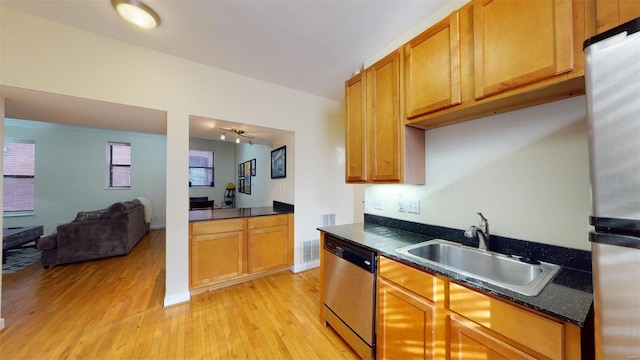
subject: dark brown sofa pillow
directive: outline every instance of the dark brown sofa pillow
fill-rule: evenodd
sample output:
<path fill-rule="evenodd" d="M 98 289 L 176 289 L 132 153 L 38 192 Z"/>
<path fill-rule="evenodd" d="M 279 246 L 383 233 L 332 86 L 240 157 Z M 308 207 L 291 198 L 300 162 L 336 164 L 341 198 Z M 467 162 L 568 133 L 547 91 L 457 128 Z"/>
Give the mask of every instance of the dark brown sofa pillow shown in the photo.
<path fill-rule="evenodd" d="M 76 218 L 72 221 L 74 222 L 78 222 L 94 220 L 99 220 L 103 219 L 106 213 L 106 209 L 101 209 L 103 210 L 87 211 L 82 211 L 78 212 Z"/>

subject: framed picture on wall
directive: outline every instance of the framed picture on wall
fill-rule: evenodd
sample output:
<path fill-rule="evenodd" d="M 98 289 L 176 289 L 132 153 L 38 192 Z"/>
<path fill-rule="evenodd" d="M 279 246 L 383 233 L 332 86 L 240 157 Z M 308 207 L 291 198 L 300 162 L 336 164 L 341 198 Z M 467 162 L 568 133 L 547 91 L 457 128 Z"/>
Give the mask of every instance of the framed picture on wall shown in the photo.
<path fill-rule="evenodd" d="M 286 145 L 271 151 L 271 179 L 282 178 L 286 178 Z"/>
<path fill-rule="evenodd" d="M 244 177 L 244 172 L 243 174 L 244 169 L 243 164 L 239 164 L 238 167 L 238 177 L 240 178 Z"/>
<path fill-rule="evenodd" d="M 250 161 L 251 166 L 250 164 L 251 172 L 251 176 L 256 176 L 256 160 L 255 158 Z"/>
<path fill-rule="evenodd" d="M 251 176 L 246 176 L 244 179 L 244 188 L 243 193 L 249 195 L 251 195 Z M 248 165 L 248 162 L 247 163 Z"/>
<path fill-rule="evenodd" d="M 244 177 L 246 178 L 251 176 L 251 174 L 250 161 L 247 161 L 243 163 L 244 167 Z"/>
<path fill-rule="evenodd" d="M 244 191 L 244 180 L 245 179 L 242 178 L 238 179 L 238 189 L 239 193 L 243 193 Z"/>

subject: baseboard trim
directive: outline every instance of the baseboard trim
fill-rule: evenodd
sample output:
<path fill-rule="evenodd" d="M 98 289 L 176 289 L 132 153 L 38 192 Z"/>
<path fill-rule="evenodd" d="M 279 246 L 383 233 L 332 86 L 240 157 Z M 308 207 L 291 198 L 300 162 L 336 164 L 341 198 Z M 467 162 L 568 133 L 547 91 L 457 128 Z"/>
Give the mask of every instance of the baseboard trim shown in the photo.
<path fill-rule="evenodd" d="M 191 301 L 190 300 L 190 293 L 191 292 L 188 291 L 169 296 L 165 296 L 164 301 L 164 307 L 167 307 L 187 302 Z"/>
<path fill-rule="evenodd" d="M 0 318 L 0 331 L 5 328 L 5 320 L 4 318 Z"/>
<path fill-rule="evenodd" d="M 166 225 L 151 225 L 150 228 L 150 230 L 155 230 L 162 229 L 166 228 Z"/>
<path fill-rule="evenodd" d="M 291 270 L 293 273 L 297 273 L 316 268 L 320 266 L 320 264 L 319 260 L 315 260 L 315 261 L 303 264 L 300 264 L 292 266 Z"/>

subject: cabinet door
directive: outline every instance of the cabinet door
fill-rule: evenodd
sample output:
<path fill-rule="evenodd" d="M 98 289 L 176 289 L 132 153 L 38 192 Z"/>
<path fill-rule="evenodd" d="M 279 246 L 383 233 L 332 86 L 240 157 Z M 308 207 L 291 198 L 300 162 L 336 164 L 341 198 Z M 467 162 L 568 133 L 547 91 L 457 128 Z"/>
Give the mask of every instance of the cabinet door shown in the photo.
<path fill-rule="evenodd" d="M 404 73 L 406 90 L 405 96 L 406 102 L 406 115 L 408 119 L 459 104 L 461 100 L 460 63 L 459 14 L 456 12 L 450 16 L 410 41 L 404 48 L 405 69 Z"/>
<path fill-rule="evenodd" d="M 393 182 L 400 182 L 402 150 L 401 131 L 405 123 L 401 122 L 400 107 L 400 92 L 399 75 L 400 51 L 395 51 L 379 61 L 366 70 L 366 106 L 368 151 L 370 181 Z"/>
<path fill-rule="evenodd" d="M 449 317 L 450 341 L 450 359 L 456 359 L 460 360 L 473 359 L 510 360 L 516 360 L 523 359 L 534 360 L 536 358 L 525 353 L 484 332 L 477 324 L 467 323 L 458 320 L 454 317 Z"/>
<path fill-rule="evenodd" d="M 571 71 L 573 67 L 572 6 L 571 0 L 525 1 L 501 0 L 477 0 L 474 4 L 474 54 L 475 76 L 475 95 L 477 99 L 481 98 L 551 77 L 555 75 Z"/>
<path fill-rule="evenodd" d="M 288 227 L 283 225 L 279 226 L 249 230 L 248 237 L 248 272 L 251 274 L 287 266 L 288 260 Z"/>
<path fill-rule="evenodd" d="M 378 304 L 377 357 L 381 359 L 435 359 L 435 339 L 434 328 L 435 311 L 433 303 L 384 280 L 379 278 L 378 283 Z"/>
<path fill-rule="evenodd" d="M 632 20 L 640 16 L 640 0 L 596 0 L 597 16 L 597 29 L 598 33 L 608 30 L 616 26 Z"/>
<path fill-rule="evenodd" d="M 235 277 L 244 273 L 243 266 L 243 231 L 230 232 L 214 234 L 193 236 L 191 240 L 191 286 L 196 287 L 209 284 Z"/>
<path fill-rule="evenodd" d="M 366 182 L 367 178 L 366 167 L 366 141 L 365 94 L 364 77 L 360 74 L 345 82 L 346 112 L 345 147 L 346 167 L 346 182 Z"/>

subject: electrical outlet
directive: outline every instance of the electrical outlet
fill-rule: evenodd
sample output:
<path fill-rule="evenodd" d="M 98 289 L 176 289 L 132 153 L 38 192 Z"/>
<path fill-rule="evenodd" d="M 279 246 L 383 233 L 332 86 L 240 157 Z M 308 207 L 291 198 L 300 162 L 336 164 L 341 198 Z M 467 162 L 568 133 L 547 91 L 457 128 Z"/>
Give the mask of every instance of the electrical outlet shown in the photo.
<path fill-rule="evenodd" d="M 400 212 L 405 212 L 405 201 L 401 199 L 400 199 L 398 200 L 397 201 L 397 211 Z"/>
<path fill-rule="evenodd" d="M 373 208 L 377 210 L 383 210 L 382 201 L 381 199 L 373 199 Z"/>
<path fill-rule="evenodd" d="M 420 201 L 418 200 L 410 200 L 412 201 L 407 201 L 407 211 L 410 213 L 414 213 L 419 214 L 420 212 Z"/>

